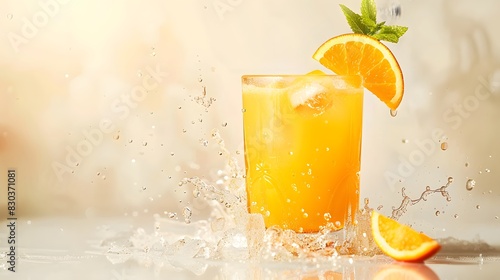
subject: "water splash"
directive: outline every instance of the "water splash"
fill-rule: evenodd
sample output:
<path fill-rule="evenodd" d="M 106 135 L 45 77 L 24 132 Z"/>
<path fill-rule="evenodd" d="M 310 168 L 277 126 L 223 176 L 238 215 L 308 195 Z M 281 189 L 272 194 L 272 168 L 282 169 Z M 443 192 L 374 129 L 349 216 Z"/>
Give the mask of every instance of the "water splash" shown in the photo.
<path fill-rule="evenodd" d="M 335 263 L 340 258 L 347 255 L 370 256 L 382 253 L 373 240 L 371 232 L 370 213 L 373 209 L 369 205 L 369 199 L 364 199 L 364 206 L 359 209 L 353 221 L 349 220 L 342 231 L 332 222 L 330 213 L 324 213 L 325 224 L 318 233 L 304 234 L 276 227 L 265 228 L 263 217 L 259 214 L 248 214 L 245 184 L 245 171 L 239 165 L 235 156 L 226 147 L 218 129 L 212 129 L 210 144 L 216 144 L 225 166 L 217 172 L 217 178 L 210 180 L 194 176 L 182 179 L 178 185 L 195 199 L 208 204 L 210 210 L 209 217 L 203 220 L 194 220 L 192 208 L 185 206 L 179 216 L 174 212 L 164 212 L 165 215 L 154 215 L 154 234 L 147 234 L 141 228 L 124 237 L 112 237 L 117 239 L 124 238 L 118 247 L 112 247 L 114 251 L 129 254 L 136 252 L 147 252 L 161 259 L 191 258 L 215 260 L 227 260 L 292 261 L 298 259 L 305 262 L 329 261 Z M 410 206 L 428 198 L 431 193 L 441 193 L 448 201 L 452 200 L 446 188 L 454 181 L 450 176 L 446 185 L 436 189 L 426 188 L 418 199 L 412 199 L 405 194 L 406 189 L 402 188 L 403 200 L 398 208 L 393 208 L 393 218 L 398 219 Z M 204 146 L 209 144 L 208 140 L 203 139 L 199 142 Z M 109 245 L 109 239 L 103 243 Z M 175 233 L 168 230 L 175 228 Z"/>
<path fill-rule="evenodd" d="M 436 189 L 431 189 L 431 187 L 427 186 L 424 192 L 420 196 L 420 197 L 416 199 L 412 199 L 405 194 L 405 188 L 403 187 L 401 191 L 403 199 L 399 207 L 393 207 L 391 218 L 397 220 L 406 212 L 408 207 L 416 204 L 422 201 L 426 201 L 428 196 L 435 193 L 440 193 L 444 197 L 445 197 L 447 201 L 451 201 L 451 197 L 447 190 L 453 181 L 453 177 L 448 177 L 447 182 L 444 186 Z"/>
<path fill-rule="evenodd" d="M 211 104 L 217 100 L 213 97 L 207 97 L 207 91 L 205 86 L 203 86 L 202 94 L 198 96 L 195 96 L 193 99 L 195 102 L 203 106 L 207 111 Z"/>

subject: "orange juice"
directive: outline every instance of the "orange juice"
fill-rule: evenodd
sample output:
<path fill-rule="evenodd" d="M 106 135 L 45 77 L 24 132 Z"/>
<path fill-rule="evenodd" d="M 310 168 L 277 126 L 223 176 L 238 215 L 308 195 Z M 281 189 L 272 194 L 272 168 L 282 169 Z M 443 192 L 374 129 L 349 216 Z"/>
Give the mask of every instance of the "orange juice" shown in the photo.
<path fill-rule="evenodd" d="M 246 185 L 249 213 L 262 213 L 267 227 L 275 225 L 298 232 L 317 232 L 321 226 L 328 225 L 340 230 L 348 220 L 353 220 L 359 204 L 359 181 L 362 123 L 363 90 L 361 76 L 310 75 L 292 76 L 242 76 Z"/>

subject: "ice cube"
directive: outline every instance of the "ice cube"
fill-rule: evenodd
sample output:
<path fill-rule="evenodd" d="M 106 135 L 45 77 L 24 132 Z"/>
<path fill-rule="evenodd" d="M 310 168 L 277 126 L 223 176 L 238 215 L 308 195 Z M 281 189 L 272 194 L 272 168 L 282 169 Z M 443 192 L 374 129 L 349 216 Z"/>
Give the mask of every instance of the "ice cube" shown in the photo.
<path fill-rule="evenodd" d="M 306 84 L 302 86 L 298 86 L 296 90 L 292 91 L 290 95 L 290 99 L 291 103 L 294 108 L 308 103 L 312 103 L 317 97 L 317 96 L 322 94 L 326 91 L 325 87 L 319 84 Z"/>
<path fill-rule="evenodd" d="M 314 116 L 318 116 L 324 113 L 327 109 L 331 107 L 333 103 L 333 98 L 331 90 L 324 86 L 318 83 L 306 83 L 297 86 L 290 90 L 290 101 L 293 108 L 307 116 L 311 115 Z"/>

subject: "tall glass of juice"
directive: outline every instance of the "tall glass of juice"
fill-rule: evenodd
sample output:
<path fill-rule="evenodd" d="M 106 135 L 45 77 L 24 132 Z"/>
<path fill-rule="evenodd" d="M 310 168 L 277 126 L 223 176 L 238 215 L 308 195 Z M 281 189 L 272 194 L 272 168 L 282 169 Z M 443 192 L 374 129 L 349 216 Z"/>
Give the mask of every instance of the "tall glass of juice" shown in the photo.
<path fill-rule="evenodd" d="M 291 229 L 297 232 L 309 233 L 316 232 L 326 226 L 335 230 L 343 228 L 346 223 L 353 222 L 359 205 L 359 179 L 361 148 L 363 93 L 362 78 L 358 76 L 345 76 L 318 74 L 306 75 L 247 75 L 242 77 L 243 112 L 246 180 L 246 187 L 249 212 L 263 214 L 266 227 L 277 226 L 284 229 Z"/>

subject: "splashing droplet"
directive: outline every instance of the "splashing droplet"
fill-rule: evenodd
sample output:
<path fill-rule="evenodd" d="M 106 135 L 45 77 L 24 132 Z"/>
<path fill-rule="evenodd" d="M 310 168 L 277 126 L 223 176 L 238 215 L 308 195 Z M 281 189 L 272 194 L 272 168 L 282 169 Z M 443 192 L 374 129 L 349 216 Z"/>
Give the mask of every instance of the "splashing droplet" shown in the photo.
<path fill-rule="evenodd" d="M 192 210 L 189 207 L 185 207 L 183 210 L 183 215 L 185 223 L 187 224 L 191 223 Z"/>
<path fill-rule="evenodd" d="M 442 142 L 440 147 L 442 148 L 440 149 L 444 151 L 448 149 L 448 143 L 446 142 Z"/>
<path fill-rule="evenodd" d="M 202 138 L 199 140 L 201 144 L 205 147 L 207 147 L 209 143 L 209 141 L 205 139 Z"/>
<path fill-rule="evenodd" d="M 476 184 L 475 180 L 473 179 L 468 179 L 466 183 L 466 190 L 470 191 L 474 189 Z"/>

